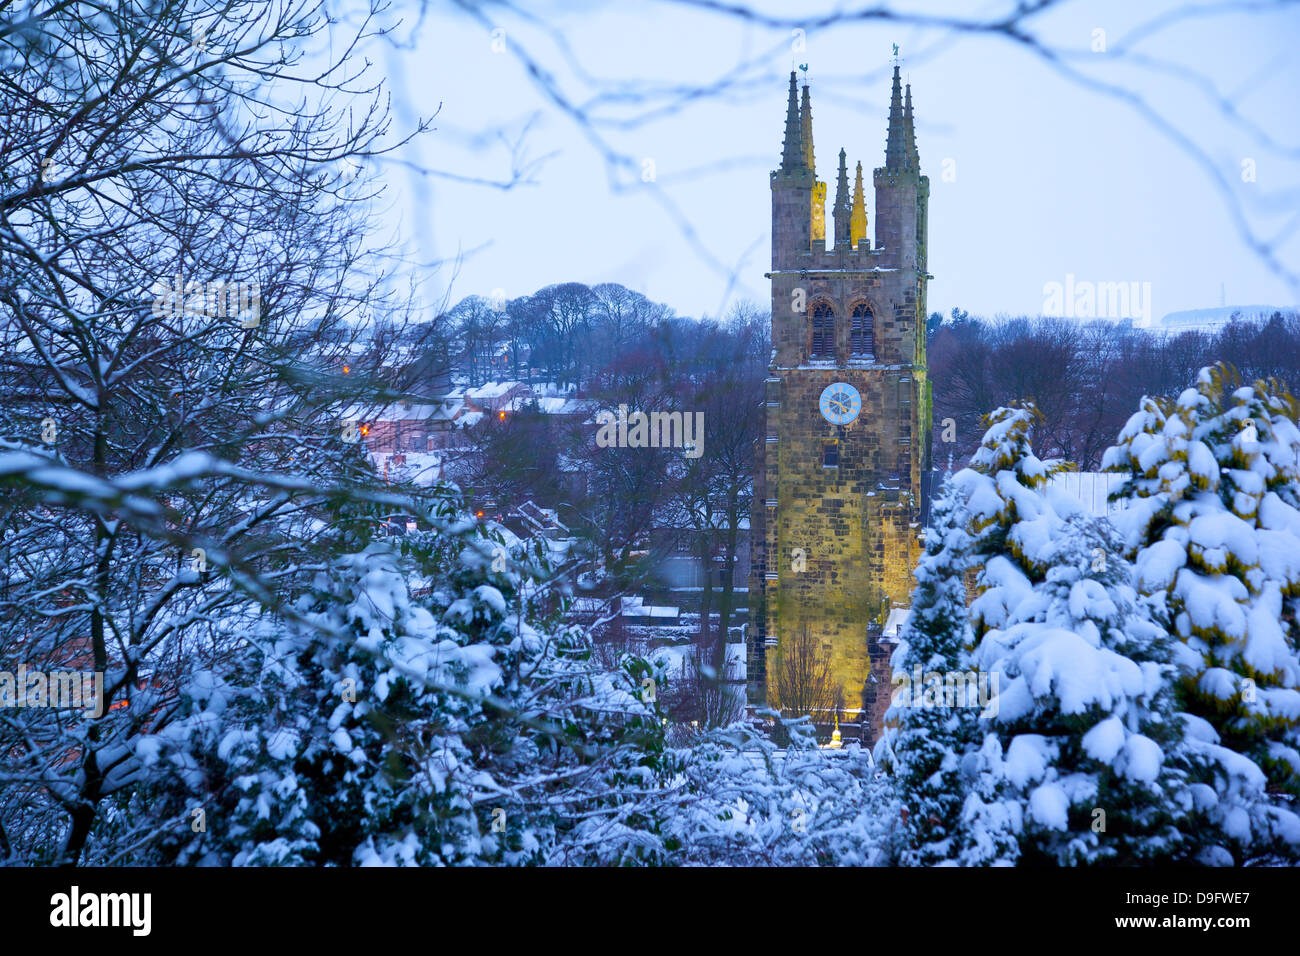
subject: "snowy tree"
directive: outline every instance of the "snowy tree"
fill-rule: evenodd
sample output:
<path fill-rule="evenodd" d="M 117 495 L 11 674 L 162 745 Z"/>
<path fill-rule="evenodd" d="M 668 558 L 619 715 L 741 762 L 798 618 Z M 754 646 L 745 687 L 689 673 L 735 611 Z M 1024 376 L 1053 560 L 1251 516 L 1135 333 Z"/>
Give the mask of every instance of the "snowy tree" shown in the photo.
<path fill-rule="evenodd" d="M 1185 782 L 1189 754 L 1173 697 L 1170 638 L 1148 615 L 1132 586 L 1132 568 L 1118 555 L 1119 543 L 1110 526 L 1087 515 L 1076 500 L 1047 488 L 1047 479 L 1062 466 L 1034 457 L 1029 437 L 1037 413 L 1031 407 L 996 410 L 972 466 L 952 478 L 954 493 L 968 517 L 971 555 L 979 562 L 971 621 L 976 644 L 964 663 L 997 684 L 993 713 L 957 761 L 965 792 L 954 857 L 962 863 L 1050 862 L 1060 865 L 1109 862 L 1130 863 L 1178 857 L 1183 850 L 1178 824 L 1192 801 Z"/>
<path fill-rule="evenodd" d="M 1300 843 L 1300 821 L 1293 812 L 1300 785 L 1300 626 L 1295 623 L 1300 586 L 1300 436 L 1297 401 L 1275 381 L 1243 386 L 1234 368 L 1221 365 L 1201 370 L 1195 385 L 1172 400 L 1147 397 L 1103 459 L 1104 467 L 1128 475 L 1119 495 L 1126 507 L 1119 520 L 1137 575 L 1137 585 L 1178 640 L 1182 698 L 1192 736 L 1208 762 L 1207 777 L 1198 791 L 1199 806 L 1212 819 L 1224 842 L 1209 854 L 1212 863 L 1276 852 L 1294 856 Z M 1270 799 L 1257 803 L 1266 776 Z"/>
<path fill-rule="evenodd" d="M 1001 626 L 986 631 L 972 661 L 983 671 L 1000 674 L 995 729 L 1002 745 L 1000 799 L 1013 801 L 1021 810 L 1020 860 L 1065 865 L 1111 862 L 1130 864 L 1179 858 L 1183 843 L 1180 826 L 1190 801 L 1186 786 L 1189 760 L 1181 719 L 1176 712 L 1169 636 L 1147 616 L 1131 585 L 1131 568 L 1115 557 L 1119 545 L 1112 529 L 1076 509 L 1038 548 L 1035 556 L 1047 571 L 1009 612 Z M 1012 590 L 1024 586 L 1010 567 L 996 571 Z M 1065 511 L 1069 501 L 1061 499 L 1054 510 Z"/>
<path fill-rule="evenodd" d="M 188 690 L 189 714 L 138 745 L 153 776 L 153 803 L 166 805 L 170 818 L 202 809 L 206 829 L 177 828 L 163 844 L 165 859 L 181 863 L 252 865 L 445 865 L 546 863 L 578 823 L 621 816 L 636 788 L 652 786 L 663 767 L 662 728 L 656 713 L 638 691 L 650 665 L 630 658 L 612 674 L 594 667 L 583 634 L 572 629 L 549 630 L 535 600 L 548 575 L 540 549 L 502 559 L 502 547 L 472 522 L 453 518 L 433 532 L 403 543 L 375 542 L 359 553 L 342 556 L 299 603 L 294 620 L 268 625 L 242 683 L 199 674 Z M 635 812 L 627 826 L 633 847 L 610 838 L 605 852 L 634 855 L 644 843 Z M 420 596 L 410 593 L 413 575 L 426 582 Z"/>
<path fill-rule="evenodd" d="M 937 688 L 924 686 L 936 681 L 942 686 L 944 674 L 961 672 L 973 642 L 965 600 L 964 573 L 970 562 L 970 542 L 965 527 L 965 516 L 954 499 L 951 487 L 945 487 L 932 506 L 932 522 L 927 532 L 925 552 L 916 570 L 911 610 L 891 660 L 894 695 L 885 717 L 886 730 L 876 748 L 876 757 L 891 770 L 904 821 L 899 862 L 905 865 L 931 865 L 953 856 L 952 823 L 963 809 L 959 762 L 961 752 L 977 732 L 970 711 L 961 706 L 924 706 L 928 689 L 933 703 Z M 915 679 L 915 668 L 922 674 L 921 687 Z"/>
<path fill-rule="evenodd" d="M 71 670 L 104 675 L 103 712 L 85 717 L 47 708 L 7 711 L 0 720 L 0 850 L 21 861 L 106 863 L 150 836 L 108 816 L 140 776 L 135 740 L 164 726 L 182 711 L 181 689 L 205 669 L 219 676 L 238 663 L 251 622 L 301 590 L 332 554 L 360 549 L 343 504 L 368 495 L 374 474 L 340 410 L 380 400 L 370 373 L 385 361 L 377 354 L 345 376 L 341 371 L 368 318 L 399 309 L 361 251 L 366 181 L 345 182 L 338 163 L 384 150 L 385 115 L 380 93 L 362 94 L 362 111 L 342 110 L 332 97 L 357 79 L 354 47 L 316 62 L 326 73 L 299 69 L 333 25 L 316 4 L 167 0 L 158 4 L 61 4 L 24 13 L 21 31 L 0 31 L 6 80 L 0 91 L 7 155 L 0 181 L 0 360 L 7 404 L 0 446 L 0 543 L 6 574 L 0 610 L 8 625 L 0 639 L 0 670 Z M 59 52 L 30 58 L 28 48 Z"/>
<path fill-rule="evenodd" d="M 269 700 L 258 701 L 258 712 L 282 714 L 282 721 L 228 725 L 212 720 L 216 757 L 225 764 L 229 808 L 214 806 L 207 812 L 213 839 L 234 853 L 223 864 L 455 864 L 482 857 L 496 858 L 501 842 L 478 819 L 470 780 L 459 779 L 474 771 L 468 737 L 481 729 L 482 710 L 473 700 L 500 691 L 509 666 L 509 646 L 460 642 L 461 632 L 412 602 L 391 545 L 377 544 L 358 554 L 344 556 L 302 607 L 310 627 L 293 627 L 273 641 L 267 653 Z M 455 613 L 459 623 L 498 619 L 504 608 L 501 594 L 488 586 L 464 596 Z M 525 828 L 522 846 L 535 848 L 541 842 Z"/>

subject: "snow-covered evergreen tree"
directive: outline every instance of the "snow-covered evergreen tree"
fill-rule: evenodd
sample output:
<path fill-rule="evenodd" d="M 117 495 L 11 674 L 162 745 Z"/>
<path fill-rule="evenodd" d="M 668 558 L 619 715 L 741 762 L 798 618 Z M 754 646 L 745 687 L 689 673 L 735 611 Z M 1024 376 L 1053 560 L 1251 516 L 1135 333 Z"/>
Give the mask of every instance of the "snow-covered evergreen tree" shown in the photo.
<path fill-rule="evenodd" d="M 935 699 L 939 689 L 916 685 L 916 667 L 924 675 L 935 675 L 942 686 L 942 675 L 962 672 L 972 643 L 963 576 L 970 562 L 970 541 L 965 529 L 966 515 L 956 504 L 951 487 L 946 487 L 932 505 L 932 523 L 927 532 L 925 553 L 916 568 L 911 610 L 891 660 L 894 694 L 885 718 L 886 730 L 876 748 L 876 759 L 891 770 L 901 808 L 902 833 L 898 862 L 907 865 L 931 865 L 949 859 L 954 852 L 952 823 L 960 816 L 963 801 L 959 764 L 961 751 L 976 737 L 975 714 L 964 706 L 925 706 L 927 689 Z"/>
<path fill-rule="evenodd" d="M 1131 585 L 1132 568 L 1118 554 L 1120 544 L 1106 523 L 1088 516 L 1077 501 L 1046 486 L 1060 463 L 1040 461 L 1033 453 L 1029 435 L 1037 414 L 1031 406 L 992 412 L 981 448 L 952 484 L 962 508 L 969 514 L 970 552 L 980 564 L 976 580 L 978 595 L 970 610 L 976 646 L 965 662 L 998 688 L 994 716 L 980 725 L 984 735 L 960 757 L 965 799 L 956 841 L 960 863 L 1132 863 L 1177 857 L 1183 849 L 1177 824 L 1191 799 L 1185 787 L 1186 746 L 1174 706 L 1168 635 L 1147 616 Z"/>
<path fill-rule="evenodd" d="M 1300 433 L 1295 424 L 1300 407 L 1284 387 L 1269 381 L 1243 387 L 1235 370 L 1221 365 L 1201 370 L 1196 383 L 1174 400 L 1147 398 L 1103 458 L 1103 467 L 1128 475 L 1119 495 L 1127 505 L 1118 520 L 1137 571 L 1137 585 L 1178 640 L 1182 698 L 1192 735 L 1208 764 L 1197 801 L 1227 844 L 1207 851 L 1209 862 L 1227 862 L 1273 851 L 1294 855 L 1300 842 L 1300 821 L 1293 812 L 1300 789 L 1300 629 L 1295 618 L 1300 592 Z M 1274 796 L 1259 804 L 1264 775 Z"/>
<path fill-rule="evenodd" d="M 663 753 L 660 720 L 636 694 L 646 662 L 630 660 L 613 675 L 594 668 L 580 631 L 549 627 L 530 600 L 542 576 L 522 555 L 509 555 L 470 521 L 453 522 L 403 545 L 380 541 L 338 560 L 299 603 L 295 619 L 267 626 L 242 684 L 201 678 L 189 687 L 190 715 L 144 745 L 162 797 L 204 810 L 204 832 L 183 831 L 166 848 L 177 862 L 246 865 L 448 865 L 545 863 L 575 819 L 617 813 L 619 787 L 656 781 Z M 413 598 L 409 581 L 420 571 L 429 585 Z"/>
<path fill-rule="evenodd" d="M 1183 844 L 1179 826 L 1189 802 L 1186 786 L 1187 753 L 1173 692 L 1170 639 L 1144 612 L 1131 585 L 1131 568 L 1116 556 L 1119 540 L 1108 526 L 1074 510 L 1037 549 L 1034 562 L 1046 567 L 1044 577 L 1010 610 L 1002 626 L 986 631 L 973 660 L 979 670 L 1000 674 L 995 729 L 1003 746 L 1001 799 L 1012 799 L 1023 809 L 1020 860 L 1055 864 L 1136 863 L 1179 858 Z M 1056 507 L 1065 511 L 1069 500 L 1061 499 Z"/>

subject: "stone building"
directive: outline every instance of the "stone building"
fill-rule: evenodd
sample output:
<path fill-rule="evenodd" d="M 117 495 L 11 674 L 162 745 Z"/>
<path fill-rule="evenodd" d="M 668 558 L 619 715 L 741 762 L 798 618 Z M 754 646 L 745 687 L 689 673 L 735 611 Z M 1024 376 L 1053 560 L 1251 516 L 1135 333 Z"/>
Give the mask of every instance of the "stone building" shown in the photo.
<path fill-rule="evenodd" d="M 783 151 L 779 168 L 772 173 L 772 358 L 765 389 L 765 430 L 758 442 L 753 510 L 748 667 L 751 700 L 780 708 L 777 678 L 786 648 L 805 633 L 819 643 L 844 698 L 843 720 L 864 725 L 890 687 L 886 674 L 871 680 L 872 661 L 888 660 L 875 644 L 891 611 L 908 605 L 919 545 L 923 474 L 929 470 L 930 395 L 927 383 L 925 345 L 928 178 L 920 174 L 909 85 L 904 95 L 895 65 L 883 166 L 874 170 L 874 243 L 869 237 L 861 162 L 851 190 L 845 150 L 839 152 L 829 245 L 824 210 L 827 186 L 816 178 L 810 91 L 791 74 Z M 876 734 L 868 725 L 862 735 L 870 741 Z M 813 718 L 830 725 L 830 713 Z"/>

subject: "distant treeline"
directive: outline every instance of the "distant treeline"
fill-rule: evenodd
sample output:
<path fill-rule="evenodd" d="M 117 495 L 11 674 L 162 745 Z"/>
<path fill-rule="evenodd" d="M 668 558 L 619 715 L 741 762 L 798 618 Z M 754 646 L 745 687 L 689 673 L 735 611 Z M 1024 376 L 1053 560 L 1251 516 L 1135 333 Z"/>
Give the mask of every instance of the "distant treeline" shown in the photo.
<path fill-rule="evenodd" d="M 1065 458 L 1087 471 L 1099 468 L 1101 456 L 1144 395 L 1175 395 L 1193 384 L 1198 369 L 1222 360 L 1237 366 L 1245 380 L 1276 378 L 1294 393 L 1300 393 L 1300 313 L 1278 312 L 1262 320 L 1234 320 L 1214 331 L 1171 333 L 1138 329 L 1127 323 L 1036 317 L 989 320 L 955 309 L 946 317 L 934 312 L 927 323 L 929 377 L 933 388 L 933 464 L 944 469 L 950 451 L 955 463 L 963 463 L 983 433 L 982 416 L 1015 400 L 1032 400 L 1045 417 L 1037 430 L 1036 447 L 1048 456 Z M 516 299 L 467 297 L 439 317 L 437 324 L 445 356 L 460 381 L 476 384 L 495 379 L 544 381 L 575 386 L 580 395 L 641 408 L 682 408 L 701 381 L 729 378 L 737 404 L 758 403 L 769 350 L 767 311 L 748 302 L 737 305 L 723 321 L 680 317 L 669 307 L 613 282 L 592 286 L 571 282 L 552 285 Z"/>
<path fill-rule="evenodd" d="M 1035 447 L 1039 454 L 1073 461 L 1083 470 L 1098 470 L 1101 456 L 1145 395 L 1176 395 L 1193 385 L 1198 369 L 1222 360 L 1236 366 L 1245 381 L 1275 378 L 1300 395 L 1300 314 L 1276 312 L 1266 320 L 1232 322 L 1215 331 L 1172 334 L 1149 331 L 1110 321 L 1079 322 L 1055 318 L 1021 318 L 993 322 L 956 310 L 946 319 L 935 313 L 928 323 L 928 365 L 933 388 L 934 466 L 945 468 L 949 449 L 957 463 L 974 450 L 984 430 L 979 420 L 989 411 L 1016 399 L 1033 400 L 1045 417 L 1036 430 Z M 954 444 L 943 442 L 944 419 L 952 419 L 956 433 Z"/>
<path fill-rule="evenodd" d="M 571 281 L 548 286 L 532 294 L 511 299 L 474 296 L 464 298 L 439 319 L 451 344 L 451 359 L 459 373 L 473 383 L 496 379 L 539 379 L 586 389 L 596 373 L 625 359 L 655 337 L 655 331 L 695 324 L 690 319 L 675 319 L 672 309 L 613 282 L 591 286 Z M 670 339 L 661 335 L 658 341 L 667 348 Z"/>

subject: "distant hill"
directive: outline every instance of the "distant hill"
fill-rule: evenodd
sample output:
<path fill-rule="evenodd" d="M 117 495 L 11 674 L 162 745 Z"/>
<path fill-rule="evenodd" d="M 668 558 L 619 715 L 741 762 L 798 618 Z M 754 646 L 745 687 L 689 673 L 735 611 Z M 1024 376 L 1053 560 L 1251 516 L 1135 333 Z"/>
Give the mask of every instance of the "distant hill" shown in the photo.
<path fill-rule="evenodd" d="M 1154 331 L 1176 332 L 1191 331 L 1215 331 L 1229 323 L 1235 313 L 1243 320 L 1250 321 L 1266 318 L 1279 311 L 1285 314 L 1295 311 L 1294 307 L 1259 305 L 1240 305 L 1178 311 L 1166 314 L 1160 319 L 1146 327 Z"/>

